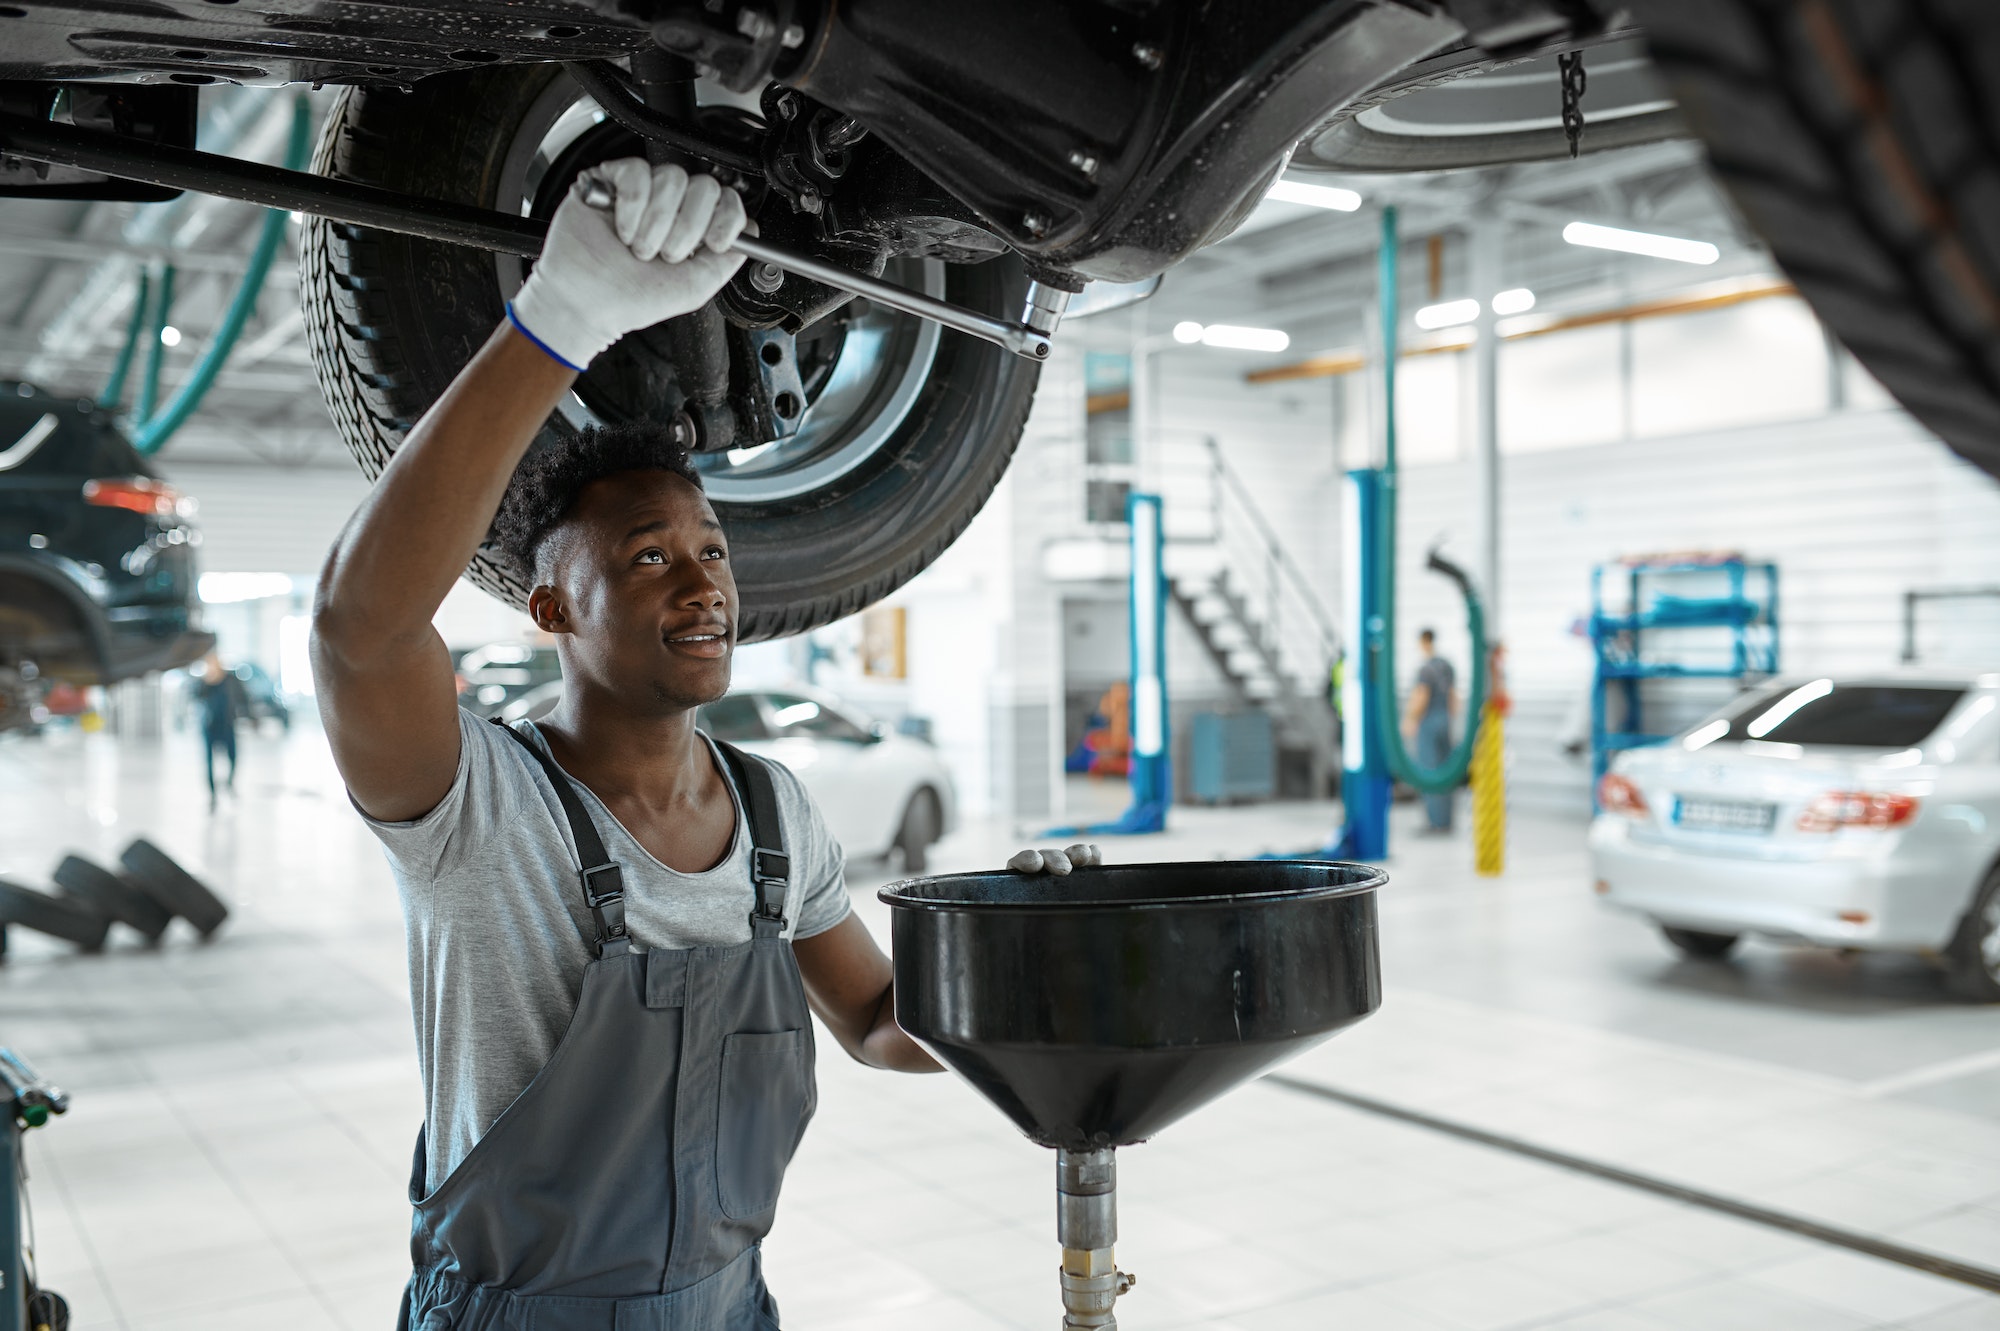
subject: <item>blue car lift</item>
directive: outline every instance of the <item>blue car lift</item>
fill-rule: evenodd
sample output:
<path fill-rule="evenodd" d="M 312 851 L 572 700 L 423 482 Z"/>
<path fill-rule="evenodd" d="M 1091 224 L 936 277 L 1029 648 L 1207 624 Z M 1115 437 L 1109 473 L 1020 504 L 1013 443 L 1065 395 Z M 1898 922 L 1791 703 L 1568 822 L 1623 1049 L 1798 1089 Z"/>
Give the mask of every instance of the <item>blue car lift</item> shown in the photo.
<path fill-rule="evenodd" d="M 1166 608 L 1168 597 L 1163 562 L 1162 500 L 1157 494 L 1130 493 L 1126 513 L 1131 545 L 1128 591 L 1131 688 L 1131 746 L 1129 772 L 1132 803 L 1118 819 L 1104 823 L 1051 829 L 1050 836 L 1147 834 L 1164 831 L 1173 793 L 1169 744 L 1170 734 L 1166 672 Z"/>

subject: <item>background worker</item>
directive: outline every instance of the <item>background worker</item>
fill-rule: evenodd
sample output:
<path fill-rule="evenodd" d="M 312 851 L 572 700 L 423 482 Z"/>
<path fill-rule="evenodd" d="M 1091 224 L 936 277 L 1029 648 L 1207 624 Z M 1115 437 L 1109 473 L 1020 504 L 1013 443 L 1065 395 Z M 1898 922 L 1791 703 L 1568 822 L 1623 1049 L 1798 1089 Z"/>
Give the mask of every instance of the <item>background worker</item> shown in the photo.
<path fill-rule="evenodd" d="M 238 694 L 240 683 L 222 664 L 217 654 L 211 651 L 203 660 L 194 684 L 194 697 L 202 738 L 211 812 L 218 806 L 216 759 L 219 752 L 229 764 L 224 787 L 233 795 L 237 761 L 237 719 L 240 713 Z"/>
<path fill-rule="evenodd" d="M 351 798 L 384 844 L 402 896 L 426 1113 L 411 1178 L 413 1275 L 404 1299 L 403 1325 L 586 1331 L 766 1331 L 778 1321 L 758 1260 L 786 1168 L 816 1104 L 810 1008 L 856 1060 L 888 1070 L 935 1071 L 938 1065 L 894 1024 L 890 964 L 848 906 L 841 852 L 800 783 L 785 769 L 716 744 L 695 728 L 695 709 L 727 692 L 738 611 L 728 543 L 685 450 L 656 424 L 583 432 L 521 460 L 582 367 L 621 335 L 703 307 L 741 263 L 727 248 L 746 223 L 740 200 L 713 180 L 627 158 L 600 167 L 618 195 L 609 216 L 568 198 L 555 213 L 542 257 L 499 327 L 409 435 L 330 553 L 315 601 L 313 663 L 325 728 Z M 456 706 L 452 662 L 431 618 L 489 530 L 532 584 L 528 613 L 556 641 L 566 684 L 556 712 L 517 731 L 483 723 Z M 1093 849 L 1016 857 L 1024 872 L 1066 872 Z"/>
<path fill-rule="evenodd" d="M 1417 636 L 1422 659 L 1405 714 L 1404 732 L 1414 740 L 1417 762 L 1426 769 L 1442 766 L 1452 749 L 1452 723 L 1458 704 L 1455 688 L 1455 673 L 1450 663 L 1435 652 L 1435 632 L 1426 626 Z M 1423 795 L 1428 830 L 1441 834 L 1451 831 L 1455 791 L 1428 792 Z"/>

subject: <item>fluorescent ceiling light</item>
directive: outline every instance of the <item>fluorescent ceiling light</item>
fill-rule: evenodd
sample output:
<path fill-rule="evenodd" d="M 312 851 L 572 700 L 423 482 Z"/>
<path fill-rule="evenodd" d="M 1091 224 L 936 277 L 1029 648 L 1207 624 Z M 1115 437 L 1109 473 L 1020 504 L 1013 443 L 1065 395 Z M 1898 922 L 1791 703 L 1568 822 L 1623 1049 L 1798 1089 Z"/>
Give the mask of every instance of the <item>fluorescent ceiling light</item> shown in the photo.
<path fill-rule="evenodd" d="M 1174 339 L 1178 342 L 1184 344 L 1192 344 L 1201 341 L 1204 327 L 1198 322 L 1192 321 L 1182 321 L 1176 323 L 1172 331 Z"/>
<path fill-rule="evenodd" d="M 1268 352 L 1284 351 L 1289 345 L 1289 335 L 1281 330 L 1227 325 L 1208 325 L 1200 329 L 1200 340 L 1203 345 L 1216 348 Z"/>
<path fill-rule="evenodd" d="M 1414 314 L 1414 321 L 1419 328 L 1428 330 L 1444 328 L 1473 322 L 1479 316 L 1480 306 L 1476 299 L 1467 298 L 1420 307 Z"/>
<path fill-rule="evenodd" d="M 1347 212 L 1357 211 L 1361 204 L 1361 196 L 1354 190 L 1339 187 L 1316 185 L 1280 179 L 1267 192 L 1266 199 Z"/>
<path fill-rule="evenodd" d="M 159 334 L 159 340 L 165 346 L 170 348 L 178 346 L 182 339 L 182 334 L 176 327 L 168 325 L 161 328 Z"/>
<path fill-rule="evenodd" d="M 1494 314 L 1503 316 L 1519 314 L 1532 309 L 1535 304 L 1535 294 L 1528 288 L 1515 288 L 1495 293 L 1491 303 Z"/>
<path fill-rule="evenodd" d="M 1713 264 L 1719 257 L 1719 248 L 1711 243 L 1623 229 L 1576 221 L 1565 225 L 1561 236 L 1566 242 L 1576 245 L 1624 252 L 1702 265 Z"/>

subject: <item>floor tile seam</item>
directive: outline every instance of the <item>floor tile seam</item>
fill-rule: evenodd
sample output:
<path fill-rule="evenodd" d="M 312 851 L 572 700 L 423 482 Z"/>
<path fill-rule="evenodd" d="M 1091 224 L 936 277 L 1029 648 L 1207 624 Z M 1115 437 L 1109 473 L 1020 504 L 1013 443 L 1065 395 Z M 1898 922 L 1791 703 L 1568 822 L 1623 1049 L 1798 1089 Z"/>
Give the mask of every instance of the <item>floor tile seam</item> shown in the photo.
<path fill-rule="evenodd" d="M 1734 1197 L 1623 1166 L 1593 1160 L 1523 1138 L 1513 1137 L 1377 1101 L 1375 1112 L 1402 1117 L 1415 1113 L 1432 1121 L 1417 1125 L 1472 1141 L 1471 1132 L 1495 1138 L 1480 1144 L 1540 1160 L 1554 1170 L 1597 1177 L 1603 1182 L 1710 1210 L 1833 1248 L 2000 1293 L 2000 1272 L 1989 1266 L 1902 1244 L 1881 1233 L 1798 1213 L 1742 1197 Z M 1310 1080 L 1273 1074 L 1260 1080 L 1281 1089 L 1358 1108 L 1364 1097 Z M 1937 1269 L 1940 1265 L 1958 1270 L 1958 1276 Z M 1607 1176 L 1606 1169 L 1628 1176 L 1622 1179 Z M 1689 1195 L 1678 1197 L 1661 1189 L 1672 1189 Z"/>
<path fill-rule="evenodd" d="M 110 1282 L 107 1268 L 80 1212 L 71 1199 L 66 1178 L 59 1162 L 49 1158 L 47 1163 L 71 1225 L 85 1253 L 97 1285 L 108 1303 L 117 1331 L 130 1331 L 131 1325 Z M 40 1254 L 37 1253 L 38 1275 Z"/>
<path fill-rule="evenodd" d="M 342 1321 L 338 1308 L 283 1233 L 273 1224 L 260 1203 L 246 1188 L 221 1152 L 187 1120 L 183 1107 L 169 1099 L 170 1110 L 179 1118 L 213 1168 L 227 1183 L 242 1205 L 253 1214 L 268 1240 L 279 1252 L 302 1286 L 337 1325 Z"/>
<path fill-rule="evenodd" d="M 296 1071 L 286 1070 L 285 1077 L 287 1083 L 310 1104 L 318 1114 L 329 1122 L 367 1158 L 383 1167 L 392 1181 L 399 1181 L 400 1170 L 395 1158 L 381 1159 L 374 1145 L 352 1124 L 334 1109 L 323 1094 L 302 1080 Z"/>
<path fill-rule="evenodd" d="M 1435 1011 L 1442 1009 L 1473 1010 L 1485 1018 L 1542 1029 L 1554 1029 L 1567 1040 L 1579 1039 L 1642 1053 L 1656 1065 L 1660 1058 L 1682 1059 L 1755 1079 L 1771 1080 L 1824 1092 L 1842 1099 L 1857 1099 L 1880 1104 L 1882 1100 L 1860 1094 L 1858 1088 L 1867 1084 L 1690 1047 L 1655 1038 L 1566 1022 L 1537 1013 L 1509 1009 L 1498 1011 L 1412 984 L 1399 990 L 1403 1000 L 1429 1006 Z"/>

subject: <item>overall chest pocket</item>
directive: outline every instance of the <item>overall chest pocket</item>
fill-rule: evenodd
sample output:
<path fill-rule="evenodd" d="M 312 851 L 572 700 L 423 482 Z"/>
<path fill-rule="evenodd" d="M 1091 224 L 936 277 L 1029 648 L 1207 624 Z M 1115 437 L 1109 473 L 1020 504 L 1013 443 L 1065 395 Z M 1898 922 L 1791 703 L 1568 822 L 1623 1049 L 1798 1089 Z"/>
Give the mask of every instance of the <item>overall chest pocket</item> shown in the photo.
<path fill-rule="evenodd" d="M 716 1164 L 719 1202 L 725 1215 L 743 1221 L 759 1216 L 775 1207 L 784 1172 L 797 1148 L 815 1104 L 809 1033 L 804 1029 L 772 1033 L 735 1033 L 724 1038 L 721 1062 Z"/>

